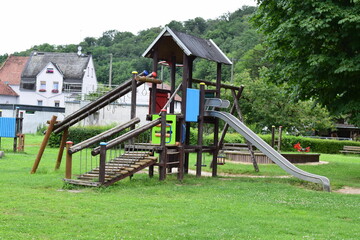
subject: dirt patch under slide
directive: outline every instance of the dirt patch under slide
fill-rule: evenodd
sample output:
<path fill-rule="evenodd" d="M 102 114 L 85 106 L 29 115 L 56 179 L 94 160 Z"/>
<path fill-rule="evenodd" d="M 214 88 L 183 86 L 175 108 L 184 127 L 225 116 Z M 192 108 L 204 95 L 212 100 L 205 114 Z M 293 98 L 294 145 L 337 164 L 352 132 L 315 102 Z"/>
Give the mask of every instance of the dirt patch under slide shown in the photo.
<path fill-rule="evenodd" d="M 339 189 L 333 192 L 335 192 L 345 194 L 360 194 L 360 188 L 356 188 L 345 186 L 344 188 L 340 189 Z"/>

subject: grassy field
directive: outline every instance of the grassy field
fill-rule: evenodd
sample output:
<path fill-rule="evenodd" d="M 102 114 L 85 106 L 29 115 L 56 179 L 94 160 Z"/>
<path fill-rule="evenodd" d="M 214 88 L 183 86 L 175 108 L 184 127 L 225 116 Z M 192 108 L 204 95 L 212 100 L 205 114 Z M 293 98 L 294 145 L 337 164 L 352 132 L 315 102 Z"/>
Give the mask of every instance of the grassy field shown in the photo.
<path fill-rule="evenodd" d="M 329 193 L 321 191 L 319 186 L 291 178 L 279 179 L 271 176 L 286 175 L 277 165 L 260 165 L 260 173 L 254 173 L 251 165 L 233 164 L 227 163 L 219 168 L 219 172 L 270 176 L 266 178 L 235 177 L 231 178 L 220 177 L 216 178 L 187 176 L 183 182 L 178 182 L 175 176 L 168 176 L 167 181 L 159 182 L 156 177 L 150 180 L 146 174 L 136 174 L 132 180 L 126 179 L 108 188 L 94 188 L 70 187 L 61 182 L 64 175 L 64 163 L 59 171 L 54 171 L 57 149 L 47 149 L 36 174 L 29 174 L 42 138 L 41 136 L 26 136 L 26 153 L 18 154 L 6 152 L 6 156 L 0 160 L 0 239 L 360 239 L 360 195 L 346 195 L 333 192 Z M 345 186 L 360 187 L 360 158 L 356 156 L 326 155 L 321 154 L 321 160 L 330 164 L 316 166 L 298 165 L 301 169 L 326 176 L 331 180 L 333 190 Z M 193 166 L 195 156 L 191 156 Z"/>

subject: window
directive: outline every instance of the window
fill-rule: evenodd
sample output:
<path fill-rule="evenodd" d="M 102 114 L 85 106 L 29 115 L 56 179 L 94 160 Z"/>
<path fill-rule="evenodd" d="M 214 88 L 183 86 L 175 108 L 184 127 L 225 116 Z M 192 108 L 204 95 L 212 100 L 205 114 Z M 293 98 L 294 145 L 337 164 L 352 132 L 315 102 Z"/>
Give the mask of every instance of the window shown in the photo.
<path fill-rule="evenodd" d="M 55 108 L 56 107 L 60 107 L 60 101 L 59 100 L 55 100 L 54 103 Z"/>
<path fill-rule="evenodd" d="M 38 102 L 38 106 L 43 106 L 43 101 L 41 100 L 36 101 Z"/>
<path fill-rule="evenodd" d="M 58 93 L 59 91 L 59 82 L 53 82 L 53 87 L 52 92 L 54 93 Z"/>
<path fill-rule="evenodd" d="M 41 81 L 40 83 L 40 87 L 39 92 L 46 92 L 46 81 Z"/>
<path fill-rule="evenodd" d="M 54 69 L 52 68 L 47 68 L 46 73 L 54 73 Z"/>

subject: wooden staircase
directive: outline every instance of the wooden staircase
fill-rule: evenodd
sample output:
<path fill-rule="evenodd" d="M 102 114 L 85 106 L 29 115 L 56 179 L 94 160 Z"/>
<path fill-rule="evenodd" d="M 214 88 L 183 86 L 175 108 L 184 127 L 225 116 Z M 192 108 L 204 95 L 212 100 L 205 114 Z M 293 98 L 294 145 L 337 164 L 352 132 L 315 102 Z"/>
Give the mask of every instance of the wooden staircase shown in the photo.
<path fill-rule="evenodd" d="M 74 185 L 92 186 L 96 187 L 101 186 L 108 186 L 129 176 L 131 176 L 149 166 L 154 165 L 157 161 L 157 157 L 152 156 L 154 152 L 150 151 L 127 151 L 122 155 L 115 158 L 106 163 L 105 168 L 105 182 L 100 184 L 99 179 L 99 167 L 94 168 L 90 171 L 80 175 L 75 179 L 64 179 L 64 181 Z"/>

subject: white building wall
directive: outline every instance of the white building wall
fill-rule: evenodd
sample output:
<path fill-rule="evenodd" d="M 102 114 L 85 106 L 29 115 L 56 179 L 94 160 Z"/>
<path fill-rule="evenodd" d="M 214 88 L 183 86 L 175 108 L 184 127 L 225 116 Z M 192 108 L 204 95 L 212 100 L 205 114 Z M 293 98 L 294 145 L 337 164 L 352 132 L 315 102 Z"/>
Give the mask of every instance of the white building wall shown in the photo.
<path fill-rule="evenodd" d="M 0 104 L 16 104 L 17 102 L 18 97 L 14 96 L 0 95 Z"/>
<path fill-rule="evenodd" d="M 46 122 L 51 119 L 53 115 L 57 116 L 57 120 L 61 121 L 62 120 L 64 119 L 64 113 L 54 112 L 38 111 L 34 111 L 34 113 L 28 113 L 20 108 L 20 112 L 23 112 L 23 118 L 24 116 L 23 123 L 23 133 L 28 134 L 36 133 L 37 130 L 43 126 L 47 126 Z M 4 109 L 6 110 L 2 110 L 2 117 L 15 117 L 15 110 L 14 110 Z"/>
<path fill-rule="evenodd" d="M 99 110 L 94 114 L 90 115 L 79 123 L 78 126 L 97 125 L 107 125 L 114 124 L 119 125 L 127 122 L 130 120 L 131 106 L 131 93 L 128 93 L 119 99 L 115 102 Z M 149 112 L 149 87 L 146 83 L 137 88 L 137 97 L 136 116 L 140 118 L 140 126 L 149 122 L 146 121 L 146 117 Z M 82 101 L 78 102 L 65 102 L 65 116 L 67 116 L 88 104 L 90 101 Z M 178 101 L 175 104 L 175 113 L 181 112 L 181 105 Z"/>
<path fill-rule="evenodd" d="M 92 57 L 92 55 L 89 60 L 89 61 L 88 65 L 86 69 L 84 69 L 84 74 L 82 86 L 82 95 L 97 91 L 97 81 L 95 69 Z"/>

